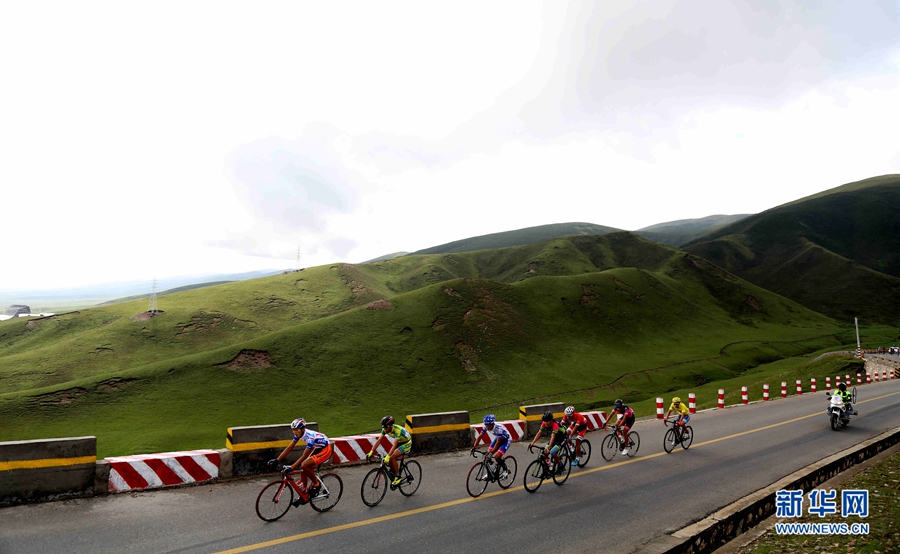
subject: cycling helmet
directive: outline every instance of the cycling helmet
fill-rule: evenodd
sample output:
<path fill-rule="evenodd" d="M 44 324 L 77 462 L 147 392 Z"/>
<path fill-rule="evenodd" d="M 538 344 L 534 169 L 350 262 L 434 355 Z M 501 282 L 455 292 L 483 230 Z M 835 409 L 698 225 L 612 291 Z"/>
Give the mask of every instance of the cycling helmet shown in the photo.
<path fill-rule="evenodd" d="M 681 401 L 680 397 L 673 397 L 672 402 L 680 405 Z"/>
<path fill-rule="evenodd" d="M 844 383 L 840 383 L 838 387 L 840 391 L 846 391 L 846 386 Z"/>
<path fill-rule="evenodd" d="M 381 420 L 381 426 L 384 427 L 395 424 L 395 419 L 391 416 L 389 415 L 385 415 Z"/>
<path fill-rule="evenodd" d="M 575 410 L 574 406 L 570 406 L 566 407 L 564 412 L 566 417 L 570 417 L 574 414 Z"/>
<path fill-rule="evenodd" d="M 551 411 L 545 411 L 542 417 L 542 421 L 545 422 L 549 422 L 553 420 L 553 412 Z"/>
<path fill-rule="evenodd" d="M 489 414 L 485 416 L 484 415 L 483 421 L 484 425 L 494 424 L 496 421 L 494 414 Z"/>
<path fill-rule="evenodd" d="M 305 420 L 302 418 L 296 418 L 291 424 L 291 428 L 292 430 L 305 428 L 306 424 Z"/>
<path fill-rule="evenodd" d="M 620 409 L 624 407 L 624 402 L 620 399 L 616 399 L 614 403 L 614 408 L 616 409 Z"/>

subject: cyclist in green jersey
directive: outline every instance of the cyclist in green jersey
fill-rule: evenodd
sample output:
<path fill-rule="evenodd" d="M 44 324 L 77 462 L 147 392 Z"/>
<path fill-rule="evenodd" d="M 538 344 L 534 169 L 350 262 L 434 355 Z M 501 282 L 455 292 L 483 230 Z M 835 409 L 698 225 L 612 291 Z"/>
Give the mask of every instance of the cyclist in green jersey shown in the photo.
<path fill-rule="evenodd" d="M 384 458 L 385 463 L 389 463 L 395 476 L 392 485 L 399 485 L 402 480 L 399 474 L 399 460 L 410 451 L 412 443 L 410 432 L 405 428 L 395 424 L 395 420 L 392 416 L 388 415 L 381 419 L 382 430 L 379 439 L 367 454 L 367 459 L 374 455 L 375 448 L 380 441 L 381 437 L 388 436 L 394 439 L 393 443 L 387 454 Z"/>

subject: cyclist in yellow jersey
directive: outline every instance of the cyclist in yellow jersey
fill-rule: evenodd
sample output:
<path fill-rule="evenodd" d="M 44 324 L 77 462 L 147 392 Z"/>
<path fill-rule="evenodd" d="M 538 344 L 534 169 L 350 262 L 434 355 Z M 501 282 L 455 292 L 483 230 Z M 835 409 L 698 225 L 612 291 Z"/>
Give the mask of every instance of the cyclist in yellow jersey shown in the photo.
<path fill-rule="evenodd" d="M 387 454 L 384 458 L 384 462 L 389 463 L 395 477 L 392 483 L 394 485 L 399 485 L 402 480 L 399 474 L 399 460 L 410 451 L 412 443 L 410 432 L 403 427 L 395 424 L 395 420 L 392 416 L 388 415 L 381 419 L 382 428 L 380 437 L 373 447 L 371 451 L 367 453 L 367 459 L 374 455 L 375 446 L 380 442 L 381 437 L 387 436 L 392 437 L 394 441 Z"/>
<path fill-rule="evenodd" d="M 671 405 L 665 415 L 664 421 L 668 420 L 669 415 L 673 412 L 679 414 L 674 423 L 682 426 L 685 427 L 690 419 L 690 409 L 683 403 L 679 397 L 673 397 Z"/>

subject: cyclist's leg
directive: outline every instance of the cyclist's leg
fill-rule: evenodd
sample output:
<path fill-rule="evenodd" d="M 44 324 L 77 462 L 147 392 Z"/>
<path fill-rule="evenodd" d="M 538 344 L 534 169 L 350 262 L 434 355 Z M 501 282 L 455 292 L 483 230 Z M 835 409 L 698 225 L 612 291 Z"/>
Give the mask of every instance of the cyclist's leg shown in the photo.
<path fill-rule="evenodd" d="M 575 442 L 575 454 L 576 458 L 580 458 L 581 454 L 581 441 L 586 433 L 587 429 L 587 425 L 582 425 L 577 428 L 575 434 L 573 438 Z"/>
<path fill-rule="evenodd" d="M 333 453 L 333 447 L 329 444 L 328 446 L 318 451 L 316 451 L 304 461 L 302 465 L 304 474 L 309 478 L 310 482 L 311 488 L 320 486 L 321 484 L 317 479 L 316 472 L 318 467 L 330 459 Z"/>
<path fill-rule="evenodd" d="M 388 455 L 390 458 L 390 462 L 389 462 L 391 469 L 396 476 L 399 472 L 399 458 L 403 457 L 403 452 L 397 447 L 392 447 L 388 453 Z"/>
<path fill-rule="evenodd" d="M 500 470 L 507 469 L 503 457 L 507 451 L 510 445 L 510 440 L 506 438 L 502 443 L 498 443 L 495 448 L 493 455 L 494 460 L 499 464 L 498 466 Z"/>

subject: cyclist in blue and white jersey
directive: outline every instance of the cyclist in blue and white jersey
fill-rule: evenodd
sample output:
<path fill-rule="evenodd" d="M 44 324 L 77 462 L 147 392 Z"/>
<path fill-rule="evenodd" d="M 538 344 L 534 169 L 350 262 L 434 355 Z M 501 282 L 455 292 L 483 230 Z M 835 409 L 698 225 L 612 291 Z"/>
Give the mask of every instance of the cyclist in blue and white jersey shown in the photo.
<path fill-rule="evenodd" d="M 492 414 L 488 414 L 483 418 L 484 427 L 482 431 L 475 440 L 472 449 L 473 454 L 476 447 L 484 436 L 490 432 L 495 436 L 488 449 L 488 453 L 492 456 L 494 460 L 500 464 L 500 472 L 508 471 L 502 457 L 508 449 L 512 441 L 512 437 L 504 425 L 496 422 L 496 417 Z"/>

